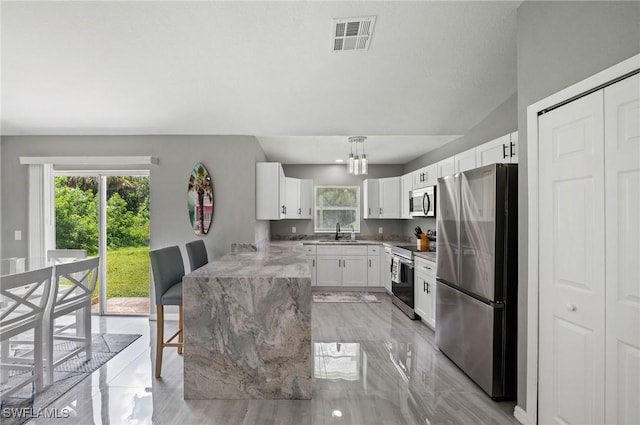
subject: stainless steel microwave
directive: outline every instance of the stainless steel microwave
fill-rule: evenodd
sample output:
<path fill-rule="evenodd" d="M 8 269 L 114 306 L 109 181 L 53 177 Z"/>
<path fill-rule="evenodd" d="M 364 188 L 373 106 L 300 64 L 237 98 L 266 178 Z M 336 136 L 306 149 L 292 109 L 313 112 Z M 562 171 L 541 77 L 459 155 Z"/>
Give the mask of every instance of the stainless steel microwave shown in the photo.
<path fill-rule="evenodd" d="M 436 205 L 436 185 L 415 190 L 410 192 L 410 216 L 435 217 Z"/>

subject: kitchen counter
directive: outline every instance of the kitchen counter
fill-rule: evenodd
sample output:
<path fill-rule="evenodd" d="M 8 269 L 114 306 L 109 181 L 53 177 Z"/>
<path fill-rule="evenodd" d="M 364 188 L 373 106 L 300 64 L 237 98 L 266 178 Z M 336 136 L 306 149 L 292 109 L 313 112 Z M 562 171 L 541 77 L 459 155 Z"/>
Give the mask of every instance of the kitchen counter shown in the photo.
<path fill-rule="evenodd" d="M 414 252 L 414 257 L 419 257 L 431 261 L 435 263 L 436 261 L 436 252 L 435 250 L 433 251 L 420 251 Z"/>
<path fill-rule="evenodd" d="M 232 252 L 185 276 L 183 282 L 184 328 L 184 399 L 310 399 L 312 390 L 311 323 L 311 279 L 302 244 L 298 242 L 271 242 L 263 250 Z"/>

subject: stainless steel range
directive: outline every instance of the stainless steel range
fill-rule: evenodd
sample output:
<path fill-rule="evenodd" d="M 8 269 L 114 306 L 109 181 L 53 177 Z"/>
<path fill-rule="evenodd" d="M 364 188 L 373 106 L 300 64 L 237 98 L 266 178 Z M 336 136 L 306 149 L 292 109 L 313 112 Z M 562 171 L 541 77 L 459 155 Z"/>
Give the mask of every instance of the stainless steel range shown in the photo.
<path fill-rule="evenodd" d="M 391 272 L 392 302 L 402 310 L 409 318 L 413 319 L 417 318 L 414 311 L 414 260 L 413 251 L 417 250 L 416 245 L 404 245 L 400 246 L 393 246 L 391 250 L 392 261 L 391 264 Z"/>

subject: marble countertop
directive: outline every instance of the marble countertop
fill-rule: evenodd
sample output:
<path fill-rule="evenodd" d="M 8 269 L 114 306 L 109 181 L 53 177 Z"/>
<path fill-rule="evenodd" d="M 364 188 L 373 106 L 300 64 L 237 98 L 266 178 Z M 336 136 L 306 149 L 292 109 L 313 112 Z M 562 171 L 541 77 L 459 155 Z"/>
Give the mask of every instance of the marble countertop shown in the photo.
<path fill-rule="evenodd" d="M 425 251 L 423 252 L 414 252 L 414 256 L 417 257 L 423 258 L 430 261 L 435 262 L 436 262 L 436 251 Z"/>
<path fill-rule="evenodd" d="M 308 245 L 316 245 L 320 246 L 325 245 L 348 245 L 346 246 L 355 245 L 388 245 L 390 246 L 405 245 L 409 243 L 405 241 L 368 240 L 364 239 L 360 240 L 356 240 L 352 242 L 348 239 L 337 240 L 307 240 L 302 243 Z"/>
<path fill-rule="evenodd" d="M 279 241 L 268 243 L 264 249 L 253 251 L 241 251 L 229 253 L 222 257 L 212 260 L 206 265 L 192 272 L 186 276 L 197 278 L 199 277 L 212 278 L 255 277 L 311 278 L 310 272 L 302 243 L 298 241 Z"/>

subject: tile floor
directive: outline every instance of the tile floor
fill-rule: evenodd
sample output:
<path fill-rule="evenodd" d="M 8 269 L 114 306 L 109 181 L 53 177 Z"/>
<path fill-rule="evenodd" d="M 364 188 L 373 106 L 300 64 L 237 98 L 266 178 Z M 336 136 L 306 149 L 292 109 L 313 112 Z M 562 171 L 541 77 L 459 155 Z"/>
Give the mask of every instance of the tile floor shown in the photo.
<path fill-rule="evenodd" d="M 512 402 L 495 403 L 436 349 L 433 332 L 423 324 L 410 320 L 391 304 L 389 297 L 381 295 L 382 303 L 314 303 L 312 312 L 315 383 L 314 398 L 309 401 L 273 401 L 251 400 L 217 401 L 183 401 L 182 396 L 182 359 L 174 349 L 165 349 L 162 380 L 154 379 L 152 373 L 155 324 L 142 317 L 93 317 L 95 332 L 142 333 L 142 337 L 55 402 L 49 407 L 72 410 L 69 418 L 31 420 L 28 424 L 137 424 L 210 424 L 231 425 L 276 424 L 280 425 L 325 424 L 399 425 L 404 424 L 516 424 Z"/>

